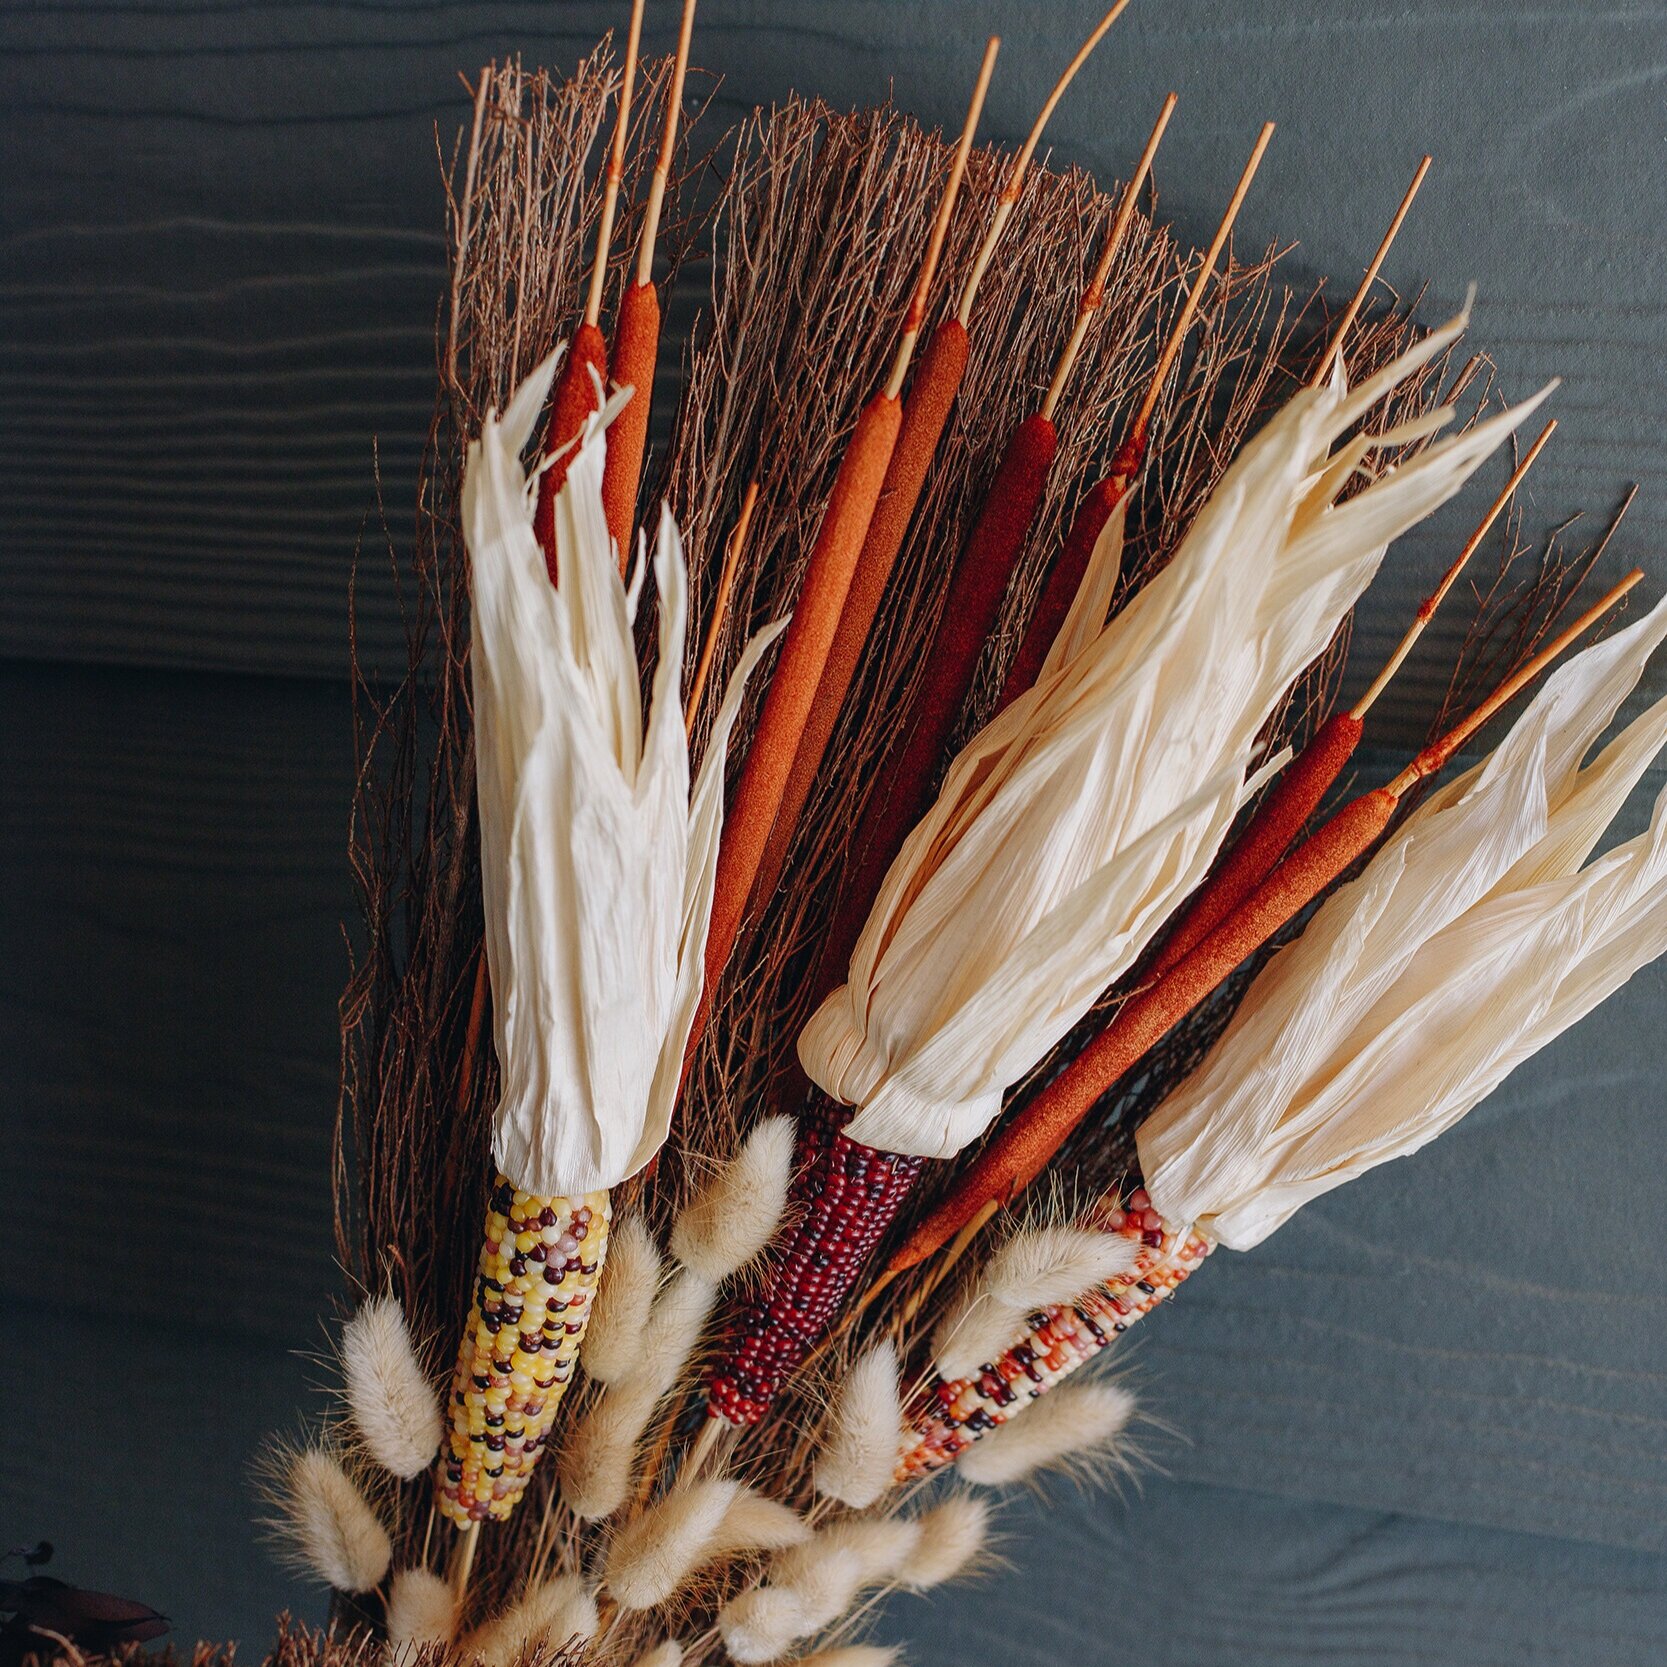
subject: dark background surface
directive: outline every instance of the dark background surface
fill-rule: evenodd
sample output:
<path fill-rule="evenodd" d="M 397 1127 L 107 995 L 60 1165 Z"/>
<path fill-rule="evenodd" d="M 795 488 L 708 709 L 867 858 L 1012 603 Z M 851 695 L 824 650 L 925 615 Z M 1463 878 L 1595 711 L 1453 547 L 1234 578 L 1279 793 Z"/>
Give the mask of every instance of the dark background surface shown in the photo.
<path fill-rule="evenodd" d="M 246 1461 L 261 1433 L 299 1418 L 333 1285 L 325 1182 L 349 888 L 343 841 L 351 776 L 344 625 L 348 560 L 370 500 L 373 437 L 399 523 L 431 400 L 441 212 L 433 136 L 463 119 L 458 73 L 507 50 L 562 66 L 623 14 L 623 5 L 16 3 L 0 11 L 5 150 L 0 175 L 0 783 L 0 1177 L 0 1544 L 52 1537 L 63 1576 L 128 1591 L 170 1611 L 182 1636 L 239 1634 L 255 1646 L 295 1589 L 253 1539 Z M 1119 1497 L 1055 1490 L 1012 1515 L 1008 1571 L 975 1591 L 896 1606 L 888 1624 L 921 1663 L 1131 1658 L 1157 1664 L 1643 1662 L 1667 1660 L 1667 1124 L 1658 1062 L 1667 976 L 1652 970 L 1437 1146 L 1314 1205 L 1252 1257 L 1222 1255 L 1131 1352 L 1162 1468 Z M 1429 281 L 1432 319 L 1480 283 L 1475 336 L 1518 392 L 1560 372 L 1562 431 L 1531 480 L 1529 525 L 1607 513 L 1630 481 L 1645 487 L 1615 551 L 1662 585 L 1664 394 L 1667 10 L 1655 5 L 1135 3 L 1053 122 L 1054 153 L 1117 178 L 1171 85 L 1183 96 L 1157 171 L 1164 211 L 1202 241 L 1263 117 L 1281 126 L 1241 223 L 1247 243 L 1300 238 L 1286 265 L 1299 290 L 1323 272 L 1349 288 L 1422 149 L 1437 165 L 1386 273 L 1403 292 Z M 896 94 L 928 120 L 956 121 L 986 31 L 1006 37 L 986 129 L 1015 138 L 1097 4 L 703 3 L 695 59 L 724 77 L 711 125 L 796 85 L 848 103 Z M 1361 618 L 1362 664 L 1380 656 L 1472 520 L 1481 490 L 1400 546 Z M 1421 732 L 1443 654 L 1440 627 L 1373 729 L 1388 758 Z M 654 0 L 648 46 L 669 46 L 676 5 Z"/>

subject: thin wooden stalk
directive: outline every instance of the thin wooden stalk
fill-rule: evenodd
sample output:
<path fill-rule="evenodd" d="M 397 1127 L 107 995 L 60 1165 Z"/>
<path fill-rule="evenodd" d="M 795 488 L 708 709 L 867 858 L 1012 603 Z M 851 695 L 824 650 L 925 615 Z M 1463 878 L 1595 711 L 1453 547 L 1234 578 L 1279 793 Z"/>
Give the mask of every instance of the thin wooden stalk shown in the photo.
<path fill-rule="evenodd" d="M 534 525 L 552 582 L 558 582 L 554 500 L 565 478 L 574 443 L 591 414 L 600 408 L 608 376 L 607 345 L 599 327 L 600 311 L 618 199 L 623 178 L 625 150 L 645 0 L 633 0 L 615 131 L 605 176 L 595 251 L 583 317 L 569 344 L 553 394 L 544 450 L 551 461 L 540 478 Z"/>
<path fill-rule="evenodd" d="M 1180 310 L 1163 345 L 1147 389 L 1104 476 L 1085 495 L 1058 557 L 1050 570 L 1011 663 L 996 705 L 997 713 L 1034 684 L 1074 600 L 1099 537 L 1137 479 L 1146 456 L 1150 423 L 1164 384 L 1182 348 L 1203 295 L 1274 132 L 1274 123 L 1265 123 Z"/>
<path fill-rule="evenodd" d="M 646 201 L 634 282 L 626 287 L 615 322 L 611 370 L 615 385 L 633 389 L 632 397 L 610 425 L 603 482 L 604 509 L 623 575 L 630 566 L 632 536 L 650 418 L 662 319 L 658 289 L 652 278 L 658 229 L 674 156 L 692 37 L 696 0 L 684 0 L 676 55 L 668 87 L 660 141 Z"/>

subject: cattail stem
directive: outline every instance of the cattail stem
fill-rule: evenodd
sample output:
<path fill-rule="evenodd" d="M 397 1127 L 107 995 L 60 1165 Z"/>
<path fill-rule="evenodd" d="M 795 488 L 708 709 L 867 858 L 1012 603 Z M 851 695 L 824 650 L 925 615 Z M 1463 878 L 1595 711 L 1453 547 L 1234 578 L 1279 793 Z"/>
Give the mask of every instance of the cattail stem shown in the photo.
<path fill-rule="evenodd" d="M 1270 121 L 1264 124 L 1219 225 L 1160 356 L 1143 400 L 1129 426 L 1129 437 L 1139 436 L 1143 442 L 1165 382 L 1179 354 L 1216 262 L 1225 247 L 1236 219 L 1274 133 L 1276 125 Z"/>
<path fill-rule="evenodd" d="M 737 521 L 727 542 L 724 561 L 709 623 L 685 704 L 686 734 L 692 736 L 722 628 L 759 492 L 758 482 L 754 480 L 747 486 Z"/>
<path fill-rule="evenodd" d="M 1475 710 L 1438 740 L 1423 750 L 1389 785 L 1387 791 L 1398 796 L 1441 769 L 1472 736 L 1533 679 L 1611 609 L 1645 577 L 1641 569 L 1634 569 L 1492 692 Z"/>
<path fill-rule="evenodd" d="M 1056 364 L 1040 413 L 1051 421 L 1094 318 L 1103 305 L 1111 266 L 1134 214 L 1139 194 L 1147 177 L 1166 128 L 1179 98 L 1173 91 L 1166 98 L 1135 169 L 1127 185 L 1088 286 L 1081 299 L 1070 337 Z"/>
<path fill-rule="evenodd" d="M 678 45 L 666 99 L 660 143 L 646 201 L 634 282 L 626 287 L 616 319 L 612 355 L 612 374 L 615 385 L 632 387 L 634 394 L 610 427 L 603 482 L 604 507 L 610 534 L 618 551 L 622 575 L 630 569 L 632 535 L 650 418 L 661 328 L 661 307 L 653 275 L 655 246 L 673 158 L 690 51 L 696 0 L 684 0 Z"/>
<path fill-rule="evenodd" d="M 910 302 L 885 392 L 892 398 L 899 398 L 924 321 L 930 292 L 963 181 L 973 140 L 986 96 L 1000 44 L 999 36 L 988 39 L 979 74 L 953 158 L 949 178 L 940 202 Z"/>
<path fill-rule="evenodd" d="M 1355 719 L 1363 719 L 1410 653 L 1422 632 L 1514 493 L 1557 427 L 1557 419 L 1551 419 L 1522 458 L 1455 560 L 1444 574 L 1434 590 L 1420 606 L 1413 622 L 1380 672 L 1350 712 Z"/>
<path fill-rule="evenodd" d="M 1427 153 L 1422 158 L 1409 185 L 1354 294 L 1335 328 L 1310 385 L 1316 386 L 1325 379 L 1341 356 L 1347 335 L 1361 312 L 1393 243 L 1431 166 L 1432 158 Z"/>
<path fill-rule="evenodd" d="M 1020 198 L 1028 169 L 1047 123 L 1069 85 L 1109 29 L 1126 8 L 1130 0 L 1118 0 L 1099 20 L 1055 83 L 1006 174 L 994 216 L 977 251 L 959 301 L 956 316 L 964 329 L 969 326 L 977 292 L 1002 234 Z"/>

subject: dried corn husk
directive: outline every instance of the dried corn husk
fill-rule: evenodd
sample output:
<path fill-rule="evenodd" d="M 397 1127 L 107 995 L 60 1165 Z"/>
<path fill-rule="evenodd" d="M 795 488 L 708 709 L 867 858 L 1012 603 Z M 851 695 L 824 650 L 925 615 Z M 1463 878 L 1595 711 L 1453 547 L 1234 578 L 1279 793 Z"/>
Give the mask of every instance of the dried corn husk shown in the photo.
<path fill-rule="evenodd" d="M 645 577 L 640 557 L 628 588 L 621 582 L 601 501 L 606 425 L 619 399 L 589 420 L 554 504 L 560 583 L 551 586 L 532 526 L 537 484 L 521 462 L 556 366 L 553 355 L 520 387 L 502 416 L 489 414 L 467 457 L 462 520 L 472 562 L 474 703 L 486 936 L 501 1087 L 493 1145 L 501 1169 L 531 1194 L 574 1196 L 611 1187 L 640 1168 L 664 1140 L 699 992 L 722 805 L 725 746 L 744 680 L 772 633 L 755 638 L 732 683 L 691 798 L 688 753 L 678 687 L 687 614 L 686 577 L 677 529 L 662 515 L 652 557 L 659 609 L 658 665 L 645 729 L 631 628 Z"/>
<path fill-rule="evenodd" d="M 1259 731 L 1296 676 L 1319 655 L 1376 570 L 1388 542 L 1447 499 L 1538 402 L 1534 400 L 1428 448 L 1343 504 L 1334 502 L 1375 442 L 1334 443 L 1378 401 L 1460 333 L 1461 317 L 1351 393 L 1340 382 L 1296 394 L 1234 462 L 1170 563 L 1109 625 L 1073 617 L 1051 671 L 970 742 L 953 764 L 939 798 L 893 863 L 853 956 L 847 983 L 830 994 L 800 1036 L 799 1057 L 812 1080 L 859 1111 L 845 1130 L 851 1139 L 881 1150 L 937 1159 L 954 1155 L 988 1126 L 1006 1089 L 1047 1052 L 1133 960 L 1209 867 L 1248 790 Z M 1377 440 L 1403 441 L 1433 425 L 1421 423 Z"/>
<path fill-rule="evenodd" d="M 1575 658 L 1552 676 L 1492 757 L 1433 797 L 1258 978 L 1206 1064 L 1143 1125 L 1137 1138 L 1147 1190 L 1160 1214 L 1238 1250 L 1257 1244 L 1308 1200 L 1435 1137 L 1491 1092 L 1517 1064 L 1566 1029 L 1667 946 L 1667 794 L 1658 801 L 1650 830 L 1592 862 L 1586 860 L 1643 771 L 1667 742 L 1667 700 L 1655 704 L 1582 769 L 1583 761 L 1667 632 L 1667 602 L 1636 624 Z"/>

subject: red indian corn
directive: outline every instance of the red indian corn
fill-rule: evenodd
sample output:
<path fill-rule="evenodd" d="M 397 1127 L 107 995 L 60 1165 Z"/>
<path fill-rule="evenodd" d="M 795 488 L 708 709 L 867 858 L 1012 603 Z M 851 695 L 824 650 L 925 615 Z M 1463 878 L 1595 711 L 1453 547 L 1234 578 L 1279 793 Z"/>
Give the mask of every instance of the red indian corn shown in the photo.
<path fill-rule="evenodd" d="M 436 1499 L 441 1514 L 458 1527 L 508 1518 L 523 1493 L 545 1443 L 575 1366 L 606 1252 L 611 1207 L 605 1190 L 569 1198 L 532 1196 L 498 1174 L 490 1198 L 471 1306 L 450 1388 L 448 1437 L 439 1462 Z"/>
<path fill-rule="evenodd" d="M 738 1315 L 709 1384 L 709 1413 L 739 1427 L 758 1422 L 783 1384 L 825 1338 L 873 1252 L 920 1176 L 925 1159 L 883 1152 L 851 1140 L 840 1131 L 852 1110 L 820 1094 L 800 1124 L 793 1181 L 785 1217 L 794 1223 L 777 1253 L 764 1289 Z"/>

